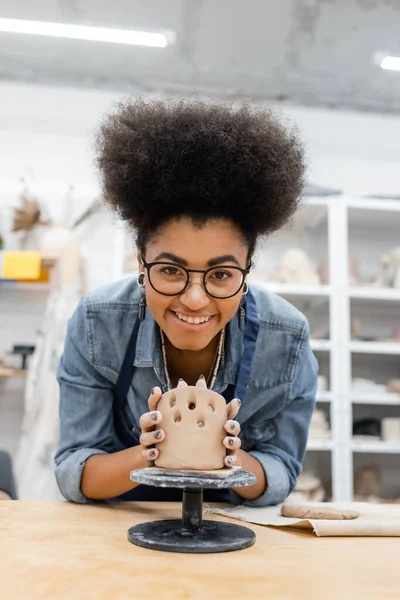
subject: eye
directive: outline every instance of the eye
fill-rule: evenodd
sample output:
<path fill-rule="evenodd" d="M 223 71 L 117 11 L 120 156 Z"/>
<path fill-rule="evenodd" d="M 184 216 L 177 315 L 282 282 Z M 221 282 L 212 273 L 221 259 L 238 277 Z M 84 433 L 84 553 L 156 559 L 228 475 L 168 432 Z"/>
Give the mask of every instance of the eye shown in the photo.
<path fill-rule="evenodd" d="M 161 270 L 162 273 L 168 275 L 174 276 L 182 273 L 183 272 L 176 267 L 172 266 L 170 267 L 163 267 Z"/>
<path fill-rule="evenodd" d="M 230 271 L 220 270 L 216 270 L 211 273 L 211 277 L 219 281 L 223 281 L 232 277 L 232 273 L 228 272 Z"/>

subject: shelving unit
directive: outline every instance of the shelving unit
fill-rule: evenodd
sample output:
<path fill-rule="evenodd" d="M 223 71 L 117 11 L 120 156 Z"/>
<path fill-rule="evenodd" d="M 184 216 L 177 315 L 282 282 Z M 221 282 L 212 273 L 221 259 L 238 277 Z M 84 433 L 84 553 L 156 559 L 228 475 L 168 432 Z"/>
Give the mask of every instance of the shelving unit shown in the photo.
<path fill-rule="evenodd" d="M 353 452 L 366 453 L 392 454 L 400 454 L 400 443 L 392 443 L 381 441 L 373 441 L 363 442 L 353 441 L 352 446 Z"/>
<path fill-rule="evenodd" d="M 396 405 L 400 406 L 400 394 L 389 393 L 383 394 L 378 394 L 370 393 L 372 394 L 362 393 L 350 395 L 350 399 L 353 404 L 359 404 L 366 405 L 364 404 L 387 406 Z"/>
<path fill-rule="evenodd" d="M 374 342 L 352 341 L 350 344 L 350 351 L 353 353 L 365 354 L 386 355 L 400 355 L 400 343 L 394 342 Z"/>
<path fill-rule="evenodd" d="M 380 368 L 376 365 L 377 360 L 398 360 L 399 369 L 396 377 L 400 377 L 400 342 L 372 342 L 351 340 L 352 302 L 363 303 L 373 315 L 380 307 L 386 314 L 390 307 L 394 314 L 400 315 L 400 290 L 370 286 L 350 286 L 348 262 L 349 252 L 349 228 L 359 226 L 359 243 L 367 245 L 371 251 L 376 238 L 381 239 L 375 252 L 376 271 L 378 267 L 379 254 L 394 246 L 393 239 L 386 239 L 385 223 L 392 227 L 394 223 L 400 224 L 400 201 L 351 198 L 344 196 L 337 196 L 330 198 L 313 198 L 305 199 L 307 214 L 297 221 L 302 229 L 310 219 L 310 212 L 314 209 L 318 212 L 314 222 L 319 227 L 326 221 L 326 252 L 330 265 L 330 284 L 312 286 L 265 283 L 269 290 L 284 297 L 302 310 L 305 306 L 312 310 L 325 302 L 329 311 L 326 318 L 330 333 L 330 340 L 311 339 L 311 346 L 330 381 L 330 391 L 318 393 L 317 403 L 325 403 L 325 410 L 330 410 L 331 440 L 308 439 L 307 456 L 315 457 L 321 452 L 325 456 L 330 454 L 332 494 L 335 501 L 349 501 L 353 499 L 353 455 L 361 454 L 373 457 L 400 453 L 400 445 L 381 441 L 354 441 L 352 435 L 352 422 L 353 406 L 364 405 L 378 407 L 400 407 L 400 394 L 357 392 L 352 390 L 353 362 L 355 356 L 365 362 L 367 371 Z M 373 224 L 375 236 L 369 237 L 367 233 L 369 224 Z M 309 257 L 313 257 L 313 247 L 306 247 Z M 292 246 L 296 246 L 298 238 L 295 234 Z M 327 462 L 324 458 L 321 468 L 325 468 Z M 324 237 L 318 231 L 316 236 Z M 326 473 L 319 473 L 324 479 Z M 393 326 L 397 325 L 394 317 Z"/>
<path fill-rule="evenodd" d="M 307 444 L 307 451 L 331 451 L 333 446 L 333 444 L 332 440 L 326 440 L 310 439 Z"/>

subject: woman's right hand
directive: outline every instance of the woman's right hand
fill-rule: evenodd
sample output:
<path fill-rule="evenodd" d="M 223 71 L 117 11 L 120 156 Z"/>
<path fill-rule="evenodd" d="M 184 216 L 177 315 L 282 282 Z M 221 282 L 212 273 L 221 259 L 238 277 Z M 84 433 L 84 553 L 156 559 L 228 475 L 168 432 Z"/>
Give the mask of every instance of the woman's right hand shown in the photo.
<path fill-rule="evenodd" d="M 154 387 L 148 400 L 148 404 L 150 412 L 143 414 L 140 419 L 140 425 L 142 432 L 140 439 L 140 443 L 142 447 L 142 456 L 149 466 L 152 466 L 159 455 L 159 451 L 155 445 L 159 443 L 165 439 L 165 432 L 158 427 L 162 420 L 162 416 L 161 412 L 156 410 L 159 401 L 162 395 L 162 390 L 158 387 Z"/>

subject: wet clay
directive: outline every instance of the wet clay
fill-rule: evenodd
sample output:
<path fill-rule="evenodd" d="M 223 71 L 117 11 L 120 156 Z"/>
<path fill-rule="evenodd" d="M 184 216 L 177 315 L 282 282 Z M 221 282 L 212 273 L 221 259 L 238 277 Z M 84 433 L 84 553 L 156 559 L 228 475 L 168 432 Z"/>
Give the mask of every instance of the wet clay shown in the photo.
<path fill-rule="evenodd" d="M 173 469 L 214 470 L 223 468 L 226 449 L 223 444 L 223 439 L 227 434 L 224 428 L 227 418 L 227 411 L 225 399 L 220 395 L 210 390 L 196 386 L 188 386 L 174 389 L 164 394 L 156 407 L 162 414 L 162 421 L 160 427 L 165 431 L 166 437 L 164 441 L 156 445 L 160 453 L 154 464 L 158 467 Z"/>

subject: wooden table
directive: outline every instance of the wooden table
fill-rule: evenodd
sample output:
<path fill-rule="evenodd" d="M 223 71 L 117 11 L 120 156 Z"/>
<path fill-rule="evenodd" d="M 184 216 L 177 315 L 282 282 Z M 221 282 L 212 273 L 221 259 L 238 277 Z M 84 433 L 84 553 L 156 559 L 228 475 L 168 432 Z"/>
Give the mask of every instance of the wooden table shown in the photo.
<path fill-rule="evenodd" d="M 0 598 L 6 600 L 94 599 L 98 600 L 159 599 L 246 600 L 294 599 L 309 600 L 394 600 L 400 598 L 400 540 L 396 538 L 315 538 L 312 533 L 253 526 L 258 537 L 253 548 L 231 553 L 208 555 L 190 555 L 158 552 L 136 547 L 127 541 L 127 529 L 134 524 L 154 519 L 179 517 L 181 506 L 174 504 L 128 503 L 112 506 L 75 505 L 64 502 L 0 502 Z"/>

